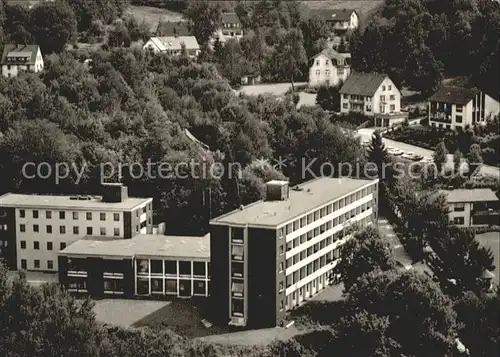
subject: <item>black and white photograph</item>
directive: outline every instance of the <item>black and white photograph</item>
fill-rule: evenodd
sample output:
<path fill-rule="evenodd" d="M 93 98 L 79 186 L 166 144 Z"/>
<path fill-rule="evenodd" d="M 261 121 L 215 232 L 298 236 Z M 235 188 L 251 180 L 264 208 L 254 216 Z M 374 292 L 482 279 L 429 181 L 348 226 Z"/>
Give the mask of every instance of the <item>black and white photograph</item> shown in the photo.
<path fill-rule="evenodd" d="M 500 348 L 500 0 L 0 0 L 0 357 L 498 357 Z"/>

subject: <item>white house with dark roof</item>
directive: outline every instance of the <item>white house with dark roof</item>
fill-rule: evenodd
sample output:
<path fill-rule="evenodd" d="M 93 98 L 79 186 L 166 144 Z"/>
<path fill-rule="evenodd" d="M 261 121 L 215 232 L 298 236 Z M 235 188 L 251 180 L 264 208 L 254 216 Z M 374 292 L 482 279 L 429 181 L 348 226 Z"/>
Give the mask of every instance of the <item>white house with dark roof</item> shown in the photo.
<path fill-rule="evenodd" d="M 478 188 L 474 189 L 466 189 L 444 190 L 440 192 L 445 194 L 450 209 L 449 216 L 450 222 L 457 225 L 467 227 L 474 227 L 498 224 L 499 220 L 499 200 L 495 193 L 490 188 Z"/>
<path fill-rule="evenodd" d="M 240 39 L 244 34 L 240 20 L 236 13 L 222 13 L 221 18 L 222 25 L 220 31 L 225 38 L 231 38 Z"/>
<path fill-rule="evenodd" d="M 338 32 L 345 32 L 349 30 L 356 30 L 359 26 L 359 16 L 357 12 L 353 9 L 311 9 L 309 13 L 312 18 L 317 18 L 325 22 L 330 25 L 332 29 Z"/>
<path fill-rule="evenodd" d="M 375 126 L 387 127 L 404 121 L 408 114 L 401 112 L 401 93 L 391 79 L 385 74 L 373 72 L 374 73 L 353 73 L 347 78 L 339 92 L 341 97 L 341 113 L 356 112 L 375 117 Z"/>
<path fill-rule="evenodd" d="M 2 57 L 2 75 L 5 77 L 13 77 L 18 75 L 20 71 L 40 72 L 44 69 L 44 64 L 40 48 L 36 45 L 21 45 L 9 44 L 4 46 Z"/>
<path fill-rule="evenodd" d="M 487 120 L 499 114 L 499 102 L 483 92 L 475 88 L 470 89 L 461 87 L 451 86 L 447 86 L 441 88 L 428 99 L 428 111 L 429 125 L 436 127 L 448 129 L 463 129 L 468 126 L 478 125 L 482 125 L 486 124 Z"/>
<path fill-rule="evenodd" d="M 317 54 L 313 59 L 309 74 L 309 86 L 316 87 L 323 85 L 332 86 L 336 86 L 341 81 L 345 81 L 349 75 L 351 70 L 350 67 L 350 63 L 351 55 L 348 53 L 340 53 L 330 48 L 328 48 Z"/>
<path fill-rule="evenodd" d="M 150 50 L 156 53 L 166 53 L 172 55 L 180 55 L 184 46 L 187 52 L 190 57 L 197 57 L 200 52 L 200 47 L 195 37 L 193 36 L 166 36 L 164 37 L 152 37 L 144 44 L 143 49 L 146 50 Z"/>

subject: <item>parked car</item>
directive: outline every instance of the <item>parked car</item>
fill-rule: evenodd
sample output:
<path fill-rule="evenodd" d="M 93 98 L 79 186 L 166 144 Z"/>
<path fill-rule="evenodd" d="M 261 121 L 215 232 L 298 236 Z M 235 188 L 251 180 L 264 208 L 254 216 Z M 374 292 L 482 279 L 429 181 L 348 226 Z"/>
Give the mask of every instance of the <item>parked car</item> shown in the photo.
<path fill-rule="evenodd" d="M 399 156 L 403 155 L 404 152 L 403 151 L 396 148 L 390 148 L 387 150 L 388 154 L 395 156 Z"/>

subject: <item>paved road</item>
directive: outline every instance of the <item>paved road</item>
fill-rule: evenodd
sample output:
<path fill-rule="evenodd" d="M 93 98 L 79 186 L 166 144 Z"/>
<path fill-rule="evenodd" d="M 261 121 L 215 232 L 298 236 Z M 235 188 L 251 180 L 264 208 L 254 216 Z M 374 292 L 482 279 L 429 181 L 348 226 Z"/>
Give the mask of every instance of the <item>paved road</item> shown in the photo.
<path fill-rule="evenodd" d="M 383 140 L 386 147 L 396 148 L 403 151 L 408 152 L 412 152 L 421 155 L 425 158 L 432 158 L 433 152 L 434 151 L 412 145 L 384 138 Z M 491 176 L 500 177 L 500 169 L 496 167 L 485 165 L 481 167 L 480 173 L 487 176 Z M 357 131 L 362 140 L 370 140 L 373 133 L 376 129 L 374 128 L 365 128 Z M 448 158 L 447 167 L 453 167 L 453 155 L 449 153 Z"/>
<path fill-rule="evenodd" d="M 393 227 L 389 223 L 387 219 L 383 217 L 379 217 L 377 224 L 380 232 L 383 236 L 387 237 L 391 245 L 395 259 L 403 265 L 408 269 L 412 266 L 412 260 L 408 255 L 396 234 Z"/>

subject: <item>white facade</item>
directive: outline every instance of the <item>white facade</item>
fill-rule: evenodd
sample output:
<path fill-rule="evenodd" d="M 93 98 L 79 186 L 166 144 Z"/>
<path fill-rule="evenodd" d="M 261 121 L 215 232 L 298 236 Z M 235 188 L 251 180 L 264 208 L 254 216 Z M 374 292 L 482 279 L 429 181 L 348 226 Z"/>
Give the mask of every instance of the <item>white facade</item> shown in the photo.
<path fill-rule="evenodd" d="M 495 116 L 499 115 L 500 107 L 500 103 L 488 95 L 484 93 L 484 102 L 483 104 L 481 95 L 477 97 L 477 105 L 473 99 L 472 99 L 464 105 L 443 102 L 443 103 L 428 101 L 429 125 L 440 128 L 453 130 L 460 129 L 464 130 L 467 126 L 471 127 L 474 125 L 485 125 L 487 121 Z M 484 114 L 480 111 L 484 107 Z"/>
<path fill-rule="evenodd" d="M 372 116 L 375 114 L 382 114 L 401 113 L 401 93 L 389 77 L 386 77 L 372 96 L 367 96 L 360 95 L 353 93 L 349 94 L 347 93 L 341 94 L 341 113 L 348 113 L 352 111 L 356 112 L 360 112 L 368 116 Z"/>
<path fill-rule="evenodd" d="M 309 87 L 317 87 L 323 85 L 331 86 L 335 86 L 341 81 L 345 81 L 350 73 L 350 67 L 345 61 L 342 65 L 337 65 L 337 60 L 333 59 L 325 54 L 320 54 L 314 58 L 313 63 L 310 69 L 309 76 Z"/>
<path fill-rule="evenodd" d="M 349 21 L 335 21 L 333 22 L 333 26 L 334 30 L 339 30 L 343 31 L 350 30 L 354 30 L 358 28 L 359 26 L 359 18 L 356 12 L 354 11 L 353 11 L 350 16 L 350 17 Z"/>
<path fill-rule="evenodd" d="M 293 309 L 318 293 L 330 284 L 332 270 L 338 262 L 341 246 L 353 236 L 340 233 L 353 224 L 363 227 L 371 224 L 376 218 L 377 207 L 376 198 L 377 194 L 377 183 L 371 183 L 319 209 L 324 212 L 324 216 L 306 225 L 291 233 L 286 235 L 286 250 L 285 254 L 286 264 L 285 272 L 286 276 L 285 294 L 286 298 L 286 310 Z"/>
<path fill-rule="evenodd" d="M 28 71 L 37 73 L 43 70 L 44 66 L 43 58 L 39 46 L 38 48 L 34 64 L 10 64 L 2 63 L 2 76 L 7 77 L 14 77 L 18 75 L 20 71 Z"/>
<path fill-rule="evenodd" d="M 187 53 L 189 57 L 197 57 L 200 52 L 200 48 L 198 42 L 194 36 L 178 36 L 176 37 L 152 37 L 143 45 L 143 50 L 150 50 L 156 53 L 166 53 L 170 55 L 176 56 L 182 54 L 182 46 L 184 45 Z"/>
<path fill-rule="evenodd" d="M 16 236 L 17 266 L 24 270 L 58 271 L 58 252 L 78 240 L 86 236 L 98 236 L 120 238 L 124 238 L 124 211 L 77 209 L 68 210 L 53 208 L 27 209 L 15 208 L 16 224 Z M 134 208 L 140 219 L 140 224 L 131 228 L 134 233 L 146 233 L 147 228 L 141 227 L 146 225 L 147 215 L 138 213 L 151 202 L 148 202 Z"/>

